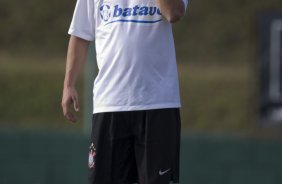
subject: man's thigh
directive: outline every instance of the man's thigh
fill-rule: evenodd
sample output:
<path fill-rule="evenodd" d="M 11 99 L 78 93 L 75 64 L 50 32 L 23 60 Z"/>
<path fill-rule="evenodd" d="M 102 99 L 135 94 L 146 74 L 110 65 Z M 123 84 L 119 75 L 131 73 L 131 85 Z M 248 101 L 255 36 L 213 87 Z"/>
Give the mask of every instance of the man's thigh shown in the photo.
<path fill-rule="evenodd" d="M 93 115 L 93 119 L 91 139 L 91 143 L 95 148 L 95 154 L 93 154 L 93 151 L 89 150 L 89 184 L 131 184 L 137 181 L 137 174 L 135 157 L 134 152 L 134 137 L 131 130 L 131 125 L 128 119 L 128 113 L 124 112 L 116 112 L 112 113 L 101 113 Z"/>
<path fill-rule="evenodd" d="M 179 109 L 159 109 L 155 110 L 149 110 L 143 113 L 139 118 L 136 130 L 135 149 L 136 158 L 138 171 L 138 180 L 140 184 L 169 184 L 171 180 L 176 183 L 179 182 L 179 161 L 180 139 L 180 132 L 181 124 L 180 120 Z"/>

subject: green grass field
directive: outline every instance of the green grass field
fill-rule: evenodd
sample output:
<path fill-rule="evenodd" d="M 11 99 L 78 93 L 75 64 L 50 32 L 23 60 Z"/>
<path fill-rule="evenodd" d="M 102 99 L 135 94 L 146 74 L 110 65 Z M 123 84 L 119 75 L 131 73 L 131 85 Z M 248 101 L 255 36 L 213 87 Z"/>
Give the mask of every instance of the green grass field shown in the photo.
<path fill-rule="evenodd" d="M 179 63 L 179 72 L 181 88 L 182 108 L 182 126 L 184 131 L 192 131 L 237 132 L 243 133 L 252 129 L 256 107 L 255 81 L 252 81 L 252 72 L 247 65 L 231 65 L 203 64 L 191 64 Z M 0 84 L 1 88 L 0 93 L 1 98 L 0 109 L 0 118 L 1 126 L 31 128 L 70 129 L 81 129 L 82 114 L 79 115 L 79 125 L 71 125 L 63 118 L 60 104 L 64 74 L 65 61 L 64 57 L 53 58 L 49 59 L 21 57 L 2 57 L 0 64 Z M 83 107 L 83 82 L 81 78 L 77 86 L 79 91 L 81 107 Z"/>
<path fill-rule="evenodd" d="M 0 93 L 1 98 L 0 109 L 0 121 L 2 126 L 23 127 L 29 128 L 33 127 L 40 128 L 76 128 L 73 126 L 69 126 L 63 118 L 61 108 L 60 108 L 62 88 L 64 75 L 64 58 L 49 59 L 51 60 L 36 58 L 20 58 L 1 58 L 0 67 L 0 84 L 1 88 Z M 80 81 L 78 86 L 82 94 L 82 81 Z M 38 61 L 40 59 L 43 61 Z"/>
<path fill-rule="evenodd" d="M 255 71 L 252 71 L 245 65 L 232 66 L 200 64 L 198 65 L 193 64 L 185 66 L 180 66 L 180 74 L 181 88 L 183 103 L 183 120 L 186 121 L 185 127 L 195 129 L 211 129 L 214 131 L 233 131 L 240 132 L 248 131 L 251 125 L 250 123 L 254 121 L 255 112 L 257 108 L 257 101 L 255 91 L 256 86 L 255 85 L 251 75 Z"/>

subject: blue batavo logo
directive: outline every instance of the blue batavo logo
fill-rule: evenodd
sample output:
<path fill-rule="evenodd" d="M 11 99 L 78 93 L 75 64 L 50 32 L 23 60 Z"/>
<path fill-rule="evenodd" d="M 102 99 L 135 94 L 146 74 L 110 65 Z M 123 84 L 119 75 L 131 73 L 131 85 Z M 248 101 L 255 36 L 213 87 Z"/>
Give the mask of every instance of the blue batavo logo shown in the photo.
<path fill-rule="evenodd" d="M 123 8 L 118 6 L 120 5 L 115 5 L 112 11 L 110 5 L 106 4 L 105 4 L 100 7 L 100 11 L 101 19 L 107 24 L 113 23 L 116 22 L 125 22 L 144 23 L 155 23 L 160 21 L 163 19 L 151 20 L 133 19 L 131 18 L 142 17 L 146 17 L 150 16 L 152 17 L 157 15 L 158 17 L 162 15 L 159 8 L 155 7 L 139 6 L 137 5 L 131 8 Z M 113 14 L 110 12 L 113 11 Z"/>
<path fill-rule="evenodd" d="M 102 20 L 107 21 L 110 19 L 111 14 L 110 10 L 110 6 L 108 5 L 102 5 L 100 8 L 100 13 Z"/>

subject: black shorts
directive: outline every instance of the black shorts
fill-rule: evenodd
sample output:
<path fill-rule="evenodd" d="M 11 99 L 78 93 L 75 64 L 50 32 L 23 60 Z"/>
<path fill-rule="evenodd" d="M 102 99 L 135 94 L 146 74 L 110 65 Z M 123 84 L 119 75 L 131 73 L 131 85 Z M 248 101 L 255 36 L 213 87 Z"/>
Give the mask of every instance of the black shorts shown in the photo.
<path fill-rule="evenodd" d="M 90 147 L 89 148 L 89 159 L 88 163 L 89 169 L 89 184 L 130 184 L 134 183 L 143 184 L 169 184 L 171 180 L 176 183 L 179 182 L 179 161 L 180 139 L 180 121 L 179 108 L 173 109 L 162 109 L 138 111 L 120 112 L 114 112 L 98 113 L 93 115 L 93 122 Z"/>

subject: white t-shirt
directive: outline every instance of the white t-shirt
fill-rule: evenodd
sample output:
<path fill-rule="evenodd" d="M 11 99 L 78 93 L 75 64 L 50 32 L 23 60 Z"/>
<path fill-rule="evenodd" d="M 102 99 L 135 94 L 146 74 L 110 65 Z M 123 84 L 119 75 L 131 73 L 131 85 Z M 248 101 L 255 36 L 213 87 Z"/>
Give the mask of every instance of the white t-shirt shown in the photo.
<path fill-rule="evenodd" d="M 178 77 L 176 62 L 174 41 L 172 31 L 172 25 L 162 17 L 160 10 L 156 4 L 156 0 L 77 0 L 77 2 L 72 22 L 68 33 L 89 41 L 95 41 L 97 62 L 99 71 L 94 83 L 93 95 L 94 105 L 94 113 L 120 111 L 128 111 L 167 108 L 176 108 L 180 107 L 180 103 Z M 189 0 L 183 0 L 186 8 Z"/>

